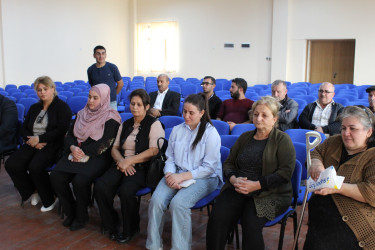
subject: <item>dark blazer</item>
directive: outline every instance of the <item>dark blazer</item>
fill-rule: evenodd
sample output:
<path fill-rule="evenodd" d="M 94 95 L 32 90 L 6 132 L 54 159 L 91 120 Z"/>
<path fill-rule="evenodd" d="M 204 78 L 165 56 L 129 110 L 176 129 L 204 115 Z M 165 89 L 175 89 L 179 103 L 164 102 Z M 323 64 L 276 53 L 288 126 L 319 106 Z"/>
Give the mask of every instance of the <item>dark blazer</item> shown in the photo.
<path fill-rule="evenodd" d="M 334 102 L 332 105 L 332 111 L 327 126 L 322 127 L 324 133 L 327 134 L 332 135 L 341 133 L 340 132 L 341 126 L 341 122 L 337 120 L 338 115 L 342 112 L 344 108 L 341 104 Z M 312 120 L 313 114 L 318 103 L 314 102 L 307 105 L 306 106 L 302 112 L 299 118 L 299 124 L 301 128 L 306 129 L 313 130 L 317 127 L 313 124 L 312 125 Z"/>
<path fill-rule="evenodd" d="M 17 136 L 16 138 L 18 120 L 16 104 L 11 100 L 1 95 L 0 96 L 0 153 L 4 152 L 8 150 L 15 149 L 17 146 Z"/>
<path fill-rule="evenodd" d="M 164 99 L 162 106 L 161 116 L 177 116 L 179 110 L 180 102 L 180 94 L 176 92 L 169 90 L 168 91 Z M 153 108 L 155 102 L 158 94 L 158 91 L 154 91 L 156 92 L 152 92 L 149 94 L 151 99 L 151 108 Z"/>
<path fill-rule="evenodd" d="M 64 137 L 69 128 L 70 123 L 72 114 L 71 110 L 67 104 L 56 96 L 49 107 L 47 111 L 48 117 L 48 123 L 46 133 L 39 136 L 39 143 L 45 143 L 46 141 L 48 147 L 55 147 L 56 150 L 64 146 Z M 25 118 L 24 124 L 21 129 L 21 135 L 25 141 L 27 140 L 27 136 L 33 136 L 33 129 L 34 123 L 38 115 L 43 108 L 41 101 L 32 105 L 29 110 Z"/>

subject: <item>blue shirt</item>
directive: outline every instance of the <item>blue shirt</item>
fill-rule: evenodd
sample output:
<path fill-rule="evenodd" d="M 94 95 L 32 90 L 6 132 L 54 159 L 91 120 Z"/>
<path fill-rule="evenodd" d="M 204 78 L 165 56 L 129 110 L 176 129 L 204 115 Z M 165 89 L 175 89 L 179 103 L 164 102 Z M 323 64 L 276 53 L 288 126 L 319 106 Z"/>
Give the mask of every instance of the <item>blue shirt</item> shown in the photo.
<path fill-rule="evenodd" d="M 117 82 L 121 80 L 122 78 L 118 69 L 116 65 L 112 64 L 113 63 L 106 62 L 104 66 L 100 68 L 96 68 L 96 63 L 89 67 L 87 71 L 89 84 L 92 86 L 102 83 L 106 84 L 110 87 L 110 91 L 111 95 L 110 101 L 116 101 L 117 94 L 116 91 Z"/>
<path fill-rule="evenodd" d="M 166 152 L 167 160 L 164 169 L 164 173 L 170 172 L 173 173 L 178 173 L 190 171 L 192 175 L 193 179 L 215 177 L 219 177 L 221 187 L 222 181 L 222 169 L 220 149 L 221 145 L 221 139 L 215 127 L 208 123 L 205 131 L 201 139 L 194 150 L 192 150 L 192 144 L 196 137 L 200 124 L 192 131 L 189 126 L 183 123 L 174 127 L 169 138 L 167 151 Z"/>

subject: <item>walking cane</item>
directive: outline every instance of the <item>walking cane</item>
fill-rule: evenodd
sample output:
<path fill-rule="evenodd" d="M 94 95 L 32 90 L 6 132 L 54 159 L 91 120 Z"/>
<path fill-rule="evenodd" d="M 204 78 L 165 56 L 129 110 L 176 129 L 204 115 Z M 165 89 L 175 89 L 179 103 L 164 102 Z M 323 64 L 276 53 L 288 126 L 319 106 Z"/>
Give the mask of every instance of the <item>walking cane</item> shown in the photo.
<path fill-rule="evenodd" d="M 305 134 L 306 138 L 306 154 L 307 160 L 306 158 L 307 164 L 307 173 L 309 173 L 309 169 L 311 165 L 311 158 L 310 151 L 316 147 L 321 141 L 321 136 L 319 132 L 314 131 L 310 131 Z M 296 249 L 296 247 L 298 244 L 298 239 L 300 232 L 304 215 L 305 208 L 308 196 L 307 185 L 307 181 L 305 181 L 306 188 L 302 205 L 301 215 L 300 218 L 295 236 L 292 250 Z M 310 137 L 314 137 L 315 138 L 313 142 L 311 144 L 310 141 Z"/>

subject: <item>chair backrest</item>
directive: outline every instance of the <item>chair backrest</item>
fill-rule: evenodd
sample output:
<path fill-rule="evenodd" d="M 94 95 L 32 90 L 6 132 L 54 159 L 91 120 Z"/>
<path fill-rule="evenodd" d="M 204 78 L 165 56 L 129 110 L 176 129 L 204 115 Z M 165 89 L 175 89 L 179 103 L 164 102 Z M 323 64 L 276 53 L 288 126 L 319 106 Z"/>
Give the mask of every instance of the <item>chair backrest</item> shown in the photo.
<path fill-rule="evenodd" d="M 256 128 L 254 124 L 238 124 L 234 126 L 231 133 L 233 135 L 240 135 L 245 132 L 253 130 L 255 130 L 255 128 Z"/>
<path fill-rule="evenodd" d="M 29 97 L 30 94 L 36 94 L 36 91 L 33 89 L 27 89 L 22 92 L 26 93 Z"/>
<path fill-rule="evenodd" d="M 184 122 L 184 119 L 182 117 L 176 116 L 161 116 L 159 119 L 161 123 L 163 123 L 165 127 L 165 129 L 168 128 L 173 128 L 175 126 L 180 124 Z"/>
<path fill-rule="evenodd" d="M 295 164 L 295 168 L 293 173 L 291 181 L 293 190 L 293 202 L 292 207 L 294 207 L 294 209 L 297 205 L 298 196 L 300 188 L 301 183 L 302 169 L 303 168 L 301 163 L 297 160 L 296 160 Z"/>
<path fill-rule="evenodd" d="M 31 86 L 27 85 L 21 85 L 17 88 L 22 92 L 23 92 L 27 89 L 31 89 Z"/>
<path fill-rule="evenodd" d="M 39 101 L 38 100 L 38 99 L 30 97 L 26 97 L 22 98 L 17 102 L 21 104 L 25 107 L 25 114 L 27 114 L 31 105 Z"/>
<path fill-rule="evenodd" d="M 7 96 L 9 95 L 8 92 L 4 91 L 0 91 L 0 95 Z"/>
<path fill-rule="evenodd" d="M 5 87 L 5 91 L 9 92 L 7 91 L 10 89 L 17 89 L 17 85 L 13 84 L 7 84 Z"/>
<path fill-rule="evenodd" d="M 74 88 L 70 88 L 69 91 L 74 93 L 74 95 L 76 95 L 81 92 L 82 92 L 82 89 L 75 86 Z"/>
<path fill-rule="evenodd" d="M 217 120 L 211 120 L 213 124 L 217 131 L 218 131 L 219 135 L 229 135 L 230 128 L 228 123 L 227 123 L 223 121 Z"/>
<path fill-rule="evenodd" d="M 11 96 L 15 97 L 17 101 L 22 98 L 27 97 L 27 94 L 22 92 L 16 92 L 11 95 Z"/>
<path fill-rule="evenodd" d="M 122 122 L 123 122 L 133 117 L 133 114 L 131 113 L 126 112 L 124 113 L 120 113 L 120 115 Z"/>
<path fill-rule="evenodd" d="M 18 120 L 21 122 L 23 122 L 25 114 L 25 106 L 23 104 L 17 103 L 16 104 L 18 115 Z"/>
<path fill-rule="evenodd" d="M 289 135 L 293 143 L 294 142 L 299 142 L 305 144 L 306 144 L 306 133 L 311 131 L 312 130 L 304 129 L 289 129 L 283 132 L 287 133 Z M 322 133 L 319 132 L 319 134 L 321 135 L 322 143 L 326 138 L 326 136 Z M 310 140 L 310 142 L 312 142 L 314 138 L 311 137 Z"/>
<path fill-rule="evenodd" d="M 72 97 L 74 96 L 74 92 L 68 91 L 63 91 L 59 92 L 59 95 L 63 95 L 67 97 L 68 100 Z"/>
<path fill-rule="evenodd" d="M 296 159 L 300 162 L 303 167 L 302 168 L 302 175 L 301 179 L 303 180 L 307 179 L 307 170 L 305 166 L 306 158 L 306 144 L 298 142 L 293 142 L 293 143 L 295 149 L 296 155 Z"/>
<path fill-rule="evenodd" d="M 239 137 L 239 135 L 220 135 L 221 139 L 221 145 L 226 147 L 230 149 L 231 149 Z"/>
<path fill-rule="evenodd" d="M 66 96 L 62 95 L 58 95 L 59 99 L 60 99 L 65 102 L 67 103 L 67 99 L 68 99 Z"/>
<path fill-rule="evenodd" d="M 189 83 L 181 85 L 181 93 L 184 98 L 185 98 L 189 95 L 192 94 L 196 94 L 197 92 L 197 86 L 194 84 L 190 84 Z"/>
<path fill-rule="evenodd" d="M 221 163 L 223 164 L 229 155 L 230 151 L 230 149 L 224 146 L 221 146 L 220 150 L 221 156 Z"/>
<path fill-rule="evenodd" d="M 166 128 L 165 131 L 165 138 L 168 140 L 171 133 L 173 129 L 174 128 Z"/>
<path fill-rule="evenodd" d="M 69 99 L 68 99 L 67 103 L 71 109 L 71 110 L 73 114 L 77 114 L 78 112 L 79 111 L 84 108 L 88 100 L 88 97 L 80 96 L 74 96 Z"/>

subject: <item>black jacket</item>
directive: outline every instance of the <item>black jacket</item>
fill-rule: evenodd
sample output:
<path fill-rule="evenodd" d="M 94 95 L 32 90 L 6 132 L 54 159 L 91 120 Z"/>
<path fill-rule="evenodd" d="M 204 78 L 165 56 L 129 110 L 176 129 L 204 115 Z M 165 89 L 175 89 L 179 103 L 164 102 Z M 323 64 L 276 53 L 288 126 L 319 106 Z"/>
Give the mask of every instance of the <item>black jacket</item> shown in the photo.
<path fill-rule="evenodd" d="M 0 153 L 4 152 L 8 150 L 15 149 L 17 145 L 17 134 L 18 116 L 16 104 L 11 100 L 1 95 L 0 96 Z"/>
<path fill-rule="evenodd" d="M 292 99 L 290 99 L 286 94 L 286 97 L 279 103 L 283 106 L 280 108 L 279 115 L 279 124 L 278 128 L 282 131 L 284 131 L 288 129 L 293 129 L 298 128 L 297 120 L 298 112 L 298 108 L 299 106 L 297 102 Z M 289 110 L 289 112 L 285 112 L 285 111 Z"/>
<path fill-rule="evenodd" d="M 342 112 L 344 108 L 343 105 L 339 104 L 340 103 L 333 102 L 332 105 L 332 111 L 327 126 L 322 127 L 324 133 L 330 135 L 339 134 L 341 129 L 341 122 L 337 120 L 338 115 Z M 312 125 L 312 120 L 313 114 L 318 103 L 314 102 L 307 105 L 306 106 L 301 114 L 299 118 L 299 124 L 301 128 L 306 129 L 313 130 L 317 127 L 313 124 Z"/>
<path fill-rule="evenodd" d="M 70 107 L 63 101 L 56 96 L 50 105 L 47 111 L 48 117 L 48 123 L 46 133 L 39 136 L 39 143 L 45 143 L 46 141 L 48 147 L 54 147 L 58 148 L 63 147 L 64 143 L 64 137 L 69 128 L 70 123 L 72 114 Z M 35 120 L 40 112 L 43 108 L 42 102 L 39 102 L 32 105 L 29 110 L 25 118 L 24 124 L 21 129 L 21 135 L 26 142 L 28 136 L 33 136 L 33 128 Z"/>
<path fill-rule="evenodd" d="M 176 92 L 169 90 L 168 91 L 164 99 L 162 106 L 161 116 L 177 116 L 179 110 L 180 102 L 180 94 Z M 150 106 L 152 109 L 154 105 L 159 91 L 155 91 L 150 93 L 151 104 Z"/>

